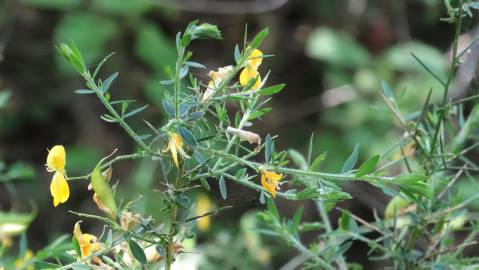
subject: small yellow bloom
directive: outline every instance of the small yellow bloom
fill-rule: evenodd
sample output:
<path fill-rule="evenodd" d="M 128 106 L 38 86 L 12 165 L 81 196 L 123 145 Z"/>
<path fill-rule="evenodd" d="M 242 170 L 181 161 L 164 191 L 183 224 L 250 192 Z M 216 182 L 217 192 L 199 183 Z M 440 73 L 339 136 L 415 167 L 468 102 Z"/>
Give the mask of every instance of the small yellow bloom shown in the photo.
<path fill-rule="evenodd" d="M 196 215 L 199 216 L 203 215 L 211 210 L 212 206 L 212 204 L 210 200 L 207 195 L 206 195 L 202 193 L 198 195 L 195 212 Z M 205 232 L 209 230 L 211 224 L 211 220 L 210 216 L 206 216 L 201 218 L 197 219 L 197 227 L 199 231 Z"/>
<path fill-rule="evenodd" d="M 255 69 L 249 66 L 246 66 L 242 71 L 240 74 L 240 85 L 242 86 L 246 86 L 250 80 L 257 78 L 256 79 L 254 83 L 251 87 L 252 90 L 255 90 L 260 88 L 261 86 L 261 77 L 258 71 Z"/>
<path fill-rule="evenodd" d="M 66 160 L 66 153 L 65 148 L 61 145 L 56 145 L 48 152 L 46 167 L 47 165 L 47 171 L 51 172 L 55 172 L 50 185 L 50 191 L 53 198 L 53 204 L 55 207 L 62 203 L 66 202 L 69 198 L 70 192 L 68 184 L 66 180 L 65 170 Z"/>
<path fill-rule="evenodd" d="M 179 152 L 183 157 L 188 158 L 190 157 L 184 152 L 184 151 L 182 147 L 183 145 L 183 141 L 181 137 L 181 136 L 176 133 L 171 133 L 169 139 L 168 144 L 163 150 L 163 152 L 170 151 L 172 155 L 172 158 L 177 168 L 179 168 L 178 153 Z"/>
<path fill-rule="evenodd" d="M 22 269 L 33 270 L 34 268 L 31 261 L 34 256 L 33 252 L 31 250 L 27 249 L 24 254 L 23 258 L 19 258 L 15 261 L 15 265 L 16 269 Z"/>
<path fill-rule="evenodd" d="M 65 179 L 63 172 L 59 171 L 56 171 L 53 177 L 51 182 L 50 189 L 51 194 L 53 197 L 53 203 L 55 207 L 62 203 L 66 202 L 68 200 L 70 193 L 69 186 L 66 180 Z"/>
<path fill-rule="evenodd" d="M 80 222 L 77 222 L 74 227 L 74 236 L 78 243 L 81 251 L 81 255 L 83 259 L 84 258 L 87 257 L 93 253 L 98 251 L 101 250 L 101 244 L 97 242 L 97 237 L 93 235 L 89 234 L 86 234 L 82 233 L 80 226 Z"/>
<path fill-rule="evenodd" d="M 253 68 L 254 69 L 258 69 L 262 62 L 263 52 L 258 49 L 254 49 L 251 53 L 249 59 L 248 57 L 247 65 Z"/>
<path fill-rule="evenodd" d="M 270 192 L 273 197 L 274 198 L 276 194 L 276 190 L 278 189 L 279 182 L 283 176 L 282 174 L 277 174 L 277 173 L 265 170 L 261 170 L 261 183 L 264 188 L 269 192 Z"/>
<path fill-rule="evenodd" d="M 66 155 L 65 148 L 61 145 L 55 145 L 49 152 L 47 158 L 47 169 L 49 172 L 58 171 L 64 171 L 66 163 Z"/>

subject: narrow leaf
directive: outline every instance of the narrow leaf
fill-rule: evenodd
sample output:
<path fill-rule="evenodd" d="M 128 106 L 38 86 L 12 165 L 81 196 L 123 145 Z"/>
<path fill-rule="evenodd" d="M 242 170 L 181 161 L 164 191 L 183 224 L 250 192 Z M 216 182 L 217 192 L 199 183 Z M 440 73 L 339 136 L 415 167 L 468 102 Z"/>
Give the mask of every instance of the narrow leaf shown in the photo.
<path fill-rule="evenodd" d="M 102 84 L 101 88 L 101 92 L 104 94 L 109 90 L 112 83 L 117 77 L 119 73 L 117 72 L 115 72 L 106 79 L 104 81 Z"/>
<path fill-rule="evenodd" d="M 78 89 L 74 91 L 76 92 L 74 93 L 79 94 L 91 94 L 95 92 L 93 90 L 85 89 Z"/>
<path fill-rule="evenodd" d="M 196 146 L 197 144 L 197 142 L 194 136 L 191 131 L 190 131 L 182 126 L 178 126 L 178 131 L 185 142 L 192 146 Z"/>
<path fill-rule="evenodd" d="M 124 115 L 123 118 L 127 118 L 139 113 L 144 110 L 148 107 L 148 103 L 147 105 L 145 105 L 139 108 L 133 110 Z"/>
<path fill-rule="evenodd" d="M 221 195 L 224 200 L 226 200 L 227 196 L 227 191 L 224 177 L 222 176 L 221 175 L 219 182 L 219 186 Z"/>
<path fill-rule="evenodd" d="M 164 108 L 167 114 L 171 117 L 175 117 L 175 109 L 173 105 L 169 100 L 165 99 L 162 102 Z"/>
<path fill-rule="evenodd" d="M 343 174 L 350 171 L 354 168 L 356 164 L 358 159 L 359 149 L 359 144 L 357 144 L 354 149 L 352 153 L 345 162 L 342 168 L 341 173 L 343 173 Z"/>
<path fill-rule="evenodd" d="M 370 173 L 373 172 L 375 167 L 379 161 L 380 157 L 380 155 L 375 155 L 366 161 L 361 165 L 356 173 L 355 177 L 361 177 Z"/>
<path fill-rule="evenodd" d="M 134 240 L 131 239 L 128 241 L 130 250 L 135 259 L 139 261 L 140 263 L 145 264 L 147 263 L 147 259 L 145 254 L 143 250 Z"/>
<path fill-rule="evenodd" d="M 277 84 L 279 85 L 270 86 L 272 87 L 265 88 L 259 91 L 259 94 L 264 95 L 272 95 L 277 93 L 283 90 L 285 86 L 285 84 Z"/>

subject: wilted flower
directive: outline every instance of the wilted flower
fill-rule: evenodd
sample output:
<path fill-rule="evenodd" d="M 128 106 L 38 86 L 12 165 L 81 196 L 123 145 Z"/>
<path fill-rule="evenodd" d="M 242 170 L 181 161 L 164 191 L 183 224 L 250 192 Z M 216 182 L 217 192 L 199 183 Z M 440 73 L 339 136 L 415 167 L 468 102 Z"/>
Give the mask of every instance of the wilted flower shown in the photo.
<path fill-rule="evenodd" d="M 261 143 L 261 138 L 258 134 L 251 132 L 231 127 L 227 127 L 226 131 L 231 134 L 236 135 L 242 140 L 246 140 L 247 141 L 251 144 L 256 143 L 254 144 L 260 145 Z"/>
<path fill-rule="evenodd" d="M 212 209 L 212 204 L 208 196 L 202 193 L 198 195 L 195 211 L 195 215 L 199 216 L 203 215 Z M 211 223 L 211 219 L 210 216 L 205 216 L 198 219 L 197 220 L 197 228 L 201 231 L 208 231 L 210 227 Z"/>
<path fill-rule="evenodd" d="M 274 199 L 276 193 L 277 188 L 278 190 L 279 182 L 283 176 L 282 174 L 278 174 L 274 172 L 266 170 L 261 170 L 261 182 L 262 186 L 273 196 Z"/>
<path fill-rule="evenodd" d="M 47 171 L 51 172 L 55 172 L 50 185 L 50 191 L 53 198 L 53 204 L 55 207 L 62 203 L 66 202 L 68 200 L 70 193 L 69 186 L 65 178 L 66 153 L 64 147 L 61 145 L 56 145 L 48 152 L 46 167 L 47 165 Z"/>
<path fill-rule="evenodd" d="M 163 152 L 170 151 L 172 155 L 172 158 L 177 168 L 179 168 L 178 155 L 178 151 L 184 158 L 190 158 L 186 154 L 182 148 L 183 144 L 183 140 L 182 140 L 181 136 L 176 133 L 170 133 L 170 137 L 168 143 L 168 144 L 163 150 Z"/>
<path fill-rule="evenodd" d="M 97 242 L 97 237 L 93 235 L 89 234 L 86 234 L 82 233 L 80 226 L 80 222 L 77 222 L 74 227 L 74 229 L 73 233 L 75 238 L 79 245 L 81 253 L 81 257 L 83 258 L 87 257 L 93 253 L 98 251 L 101 250 L 101 244 Z"/>
<path fill-rule="evenodd" d="M 134 227 L 136 225 L 140 223 L 140 218 L 142 217 L 138 214 L 135 214 L 131 212 L 125 211 L 127 212 L 123 212 L 121 216 L 121 226 L 123 230 L 127 231 Z"/>
<path fill-rule="evenodd" d="M 206 90 L 203 95 L 202 100 L 204 102 L 211 98 L 211 96 L 216 92 L 217 88 L 223 81 L 229 73 L 233 70 L 233 66 L 224 66 L 226 67 L 221 67 L 216 71 L 211 71 L 207 74 L 210 78 L 207 89 Z"/>

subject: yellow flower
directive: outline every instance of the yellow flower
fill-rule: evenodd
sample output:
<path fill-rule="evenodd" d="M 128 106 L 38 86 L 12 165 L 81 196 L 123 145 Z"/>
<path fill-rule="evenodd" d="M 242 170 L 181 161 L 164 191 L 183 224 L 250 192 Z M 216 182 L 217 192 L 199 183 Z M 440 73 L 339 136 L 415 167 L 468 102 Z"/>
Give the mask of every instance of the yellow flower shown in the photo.
<path fill-rule="evenodd" d="M 179 152 L 183 157 L 188 158 L 190 157 L 184 152 L 184 151 L 182 147 L 183 145 L 183 141 L 181 137 L 181 136 L 176 133 L 171 133 L 169 139 L 168 144 L 163 150 L 163 152 L 170 151 L 172 155 L 172 158 L 177 168 L 179 168 L 178 153 Z"/>
<path fill-rule="evenodd" d="M 84 233 L 82 233 L 80 226 L 80 222 L 77 222 L 74 227 L 74 236 L 78 243 L 80 248 L 82 258 L 83 258 L 87 257 L 93 253 L 98 251 L 101 250 L 101 244 L 97 242 L 97 237 L 93 235 Z"/>
<path fill-rule="evenodd" d="M 68 200 L 70 193 L 69 186 L 65 178 L 63 173 L 59 171 L 56 171 L 54 175 L 51 182 L 50 189 L 51 194 L 53 197 L 53 204 L 55 207 L 62 203 L 66 202 Z"/>
<path fill-rule="evenodd" d="M 250 54 L 248 58 L 246 66 L 242 71 L 240 74 L 240 85 L 242 86 L 246 86 L 250 80 L 256 78 L 255 82 L 254 83 L 251 88 L 251 89 L 255 90 L 260 88 L 261 84 L 261 77 L 258 71 L 258 69 L 262 62 L 263 53 L 259 50 L 258 49 L 254 49 Z"/>
<path fill-rule="evenodd" d="M 202 194 L 198 195 L 197 202 L 195 210 L 195 215 L 199 216 L 203 215 L 212 209 L 212 204 L 210 200 L 206 194 L 200 193 Z M 211 224 L 211 220 L 210 216 L 207 216 L 197 219 L 197 229 L 204 232 L 209 230 Z"/>
<path fill-rule="evenodd" d="M 50 191 L 53 198 L 53 204 L 55 207 L 62 203 L 66 202 L 69 198 L 70 192 L 68 184 L 65 178 L 66 178 L 65 174 L 66 156 L 65 148 L 61 145 L 56 145 L 48 152 L 46 167 L 47 165 L 47 171 L 51 172 L 55 172 L 50 185 Z"/>
<path fill-rule="evenodd" d="M 252 90 L 255 90 L 260 88 L 261 84 L 261 77 L 258 71 L 255 69 L 249 66 L 246 66 L 242 71 L 240 74 L 240 85 L 242 86 L 246 86 L 250 80 L 256 78 L 255 82 L 254 83 L 251 87 Z"/>
<path fill-rule="evenodd" d="M 55 145 L 49 152 L 47 158 L 47 169 L 49 172 L 58 171 L 64 171 L 66 163 L 66 155 L 65 148 L 61 145 Z"/>
<path fill-rule="evenodd" d="M 249 59 L 248 57 L 247 65 L 253 68 L 254 69 L 258 69 L 262 62 L 263 52 L 258 49 L 254 49 L 251 53 Z"/>
<path fill-rule="evenodd" d="M 279 182 L 283 176 L 282 174 L 277 174 L 277 173 L 265 170 L 261 170 L 261 183 L 264 188 L 269 192 L 270 192 L 273 197 L 274 198 L 276 194 L 276 189 L 277 191 L 278 187 Z"/>
<path fill-rule="evenodd" d="M 31 250 L 27 249 L 24 254 L 23 258 L 19 258 L 15 261 L 15 265 L 16 269 L 22 269 L 33 270 L 34 268 L 30 261 L 31 261 L 34 256 L 33 252 Z"/>

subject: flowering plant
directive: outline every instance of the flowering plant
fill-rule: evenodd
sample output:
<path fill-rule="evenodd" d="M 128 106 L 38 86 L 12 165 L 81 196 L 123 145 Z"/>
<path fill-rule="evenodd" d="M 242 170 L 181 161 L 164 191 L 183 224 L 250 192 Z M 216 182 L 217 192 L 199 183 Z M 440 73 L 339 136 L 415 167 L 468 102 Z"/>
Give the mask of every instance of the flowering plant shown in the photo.
<path fill-rule="evenodd" d="M 120 126 L 136 145 L 135 152 L 118 154 L 116 149 L 99 161 L 89 174 L 77 176 L 68 175 L 65 169 L 68 159 L 68 149 L 61 145 L 52 146 L 47 154 L 46 169 L 53 174 L 50 185 L 53 207 L 68 203 L 71 185 L 81 185 L 92 192 L 92 200 L 103 214 L 99 215 L 70 211 L 81 219 L 92 219 L 105 224 L 104 234 L 94 235 L 82 231 L 81 220 L 72 225 L 72 244 L 65 248 L 64 257 L 53 255 L 39 258 L 29 252 L 19 263 L 21 268 L 30 267 L 35 256 L 34 265 L 39 268 L 74 269 L 138 269 L 162 267 L 168 270 L 172 268 L 179 254 L 191 252 L 183 244 L 186 239 L 194 238 L 196 230 L 207 230 L 213 216 L 230 207 L 214 208 L 207 195 L 202 193 L 194 200 L 194 193 L 200 189 L 213 193 L 209 183 L 217 182 L 222 199 L 227 199 L 229 182 L 233 182 L 255 191 L 256 199 L 267 208 L 258 214 L 258 231 L 266 235 L 281 238 L 300 253 L 299 264 L 308 269 L 361 269 L 358 265 L 348 262 L 345 254 L 355 240 L 367 243 L 378 260 L 390 260 L 395 269 L 428 269 L 445 265 L 464 265 L 462 251 L 478 231 L 467 227 L 468 238 L 448 256 L 441 255 L 452 246 L 446 239 L 450 232 L 474 221 L 462 211 L 476 197 L 460 201 L 451 199 L 443 201 L 452 185 L 444 183 L 444 179 L 454 183 L 467 169 L 454 170 L 453 164 L 468 152 L 463 147 L 471 129 L 478 122 L 472 113 L 448 148 L 444 144 L 447 130 L 442 126 L 444 121 L 452 118 L 451 106 L 468 101 L 450 103 L 447 98 L 452 75 L 462 53 L 458 52 L 457 44 L 464 12 L 475 6 L 471 4 L 449 9 L 450 21 L 456 23 L 456 36 L 449 80 L 442 82 L 445 93 L 443 103 L 431 110 L 428 98 L 422 112 L 415 118 L 404 118 L 388 83 L 383 83 L 383 96 L 386 104 L 397 118 L 404 135 L 398 143 L 380 155 L 374 155 L 358 166 L 360 147 L 356 146 L 338 173 L 325 173 L 321 166 L 327 155 L 315 153 L 312 135 L 306 156 L 295 150 L 283 151 L 275 147 L 276 136 L 255 134 L 255 126 L 271 109 L 267 105 L 273 95 L 285 89 L 285 84 L 268 85 L 269 72 L 262 70 L 261 64 L 270 57 L 260 48 L 268 33 L 268 28 L 259 32 L 249 41 L 234 47 L 232 64 L 207 71 L 204 65 L 194 62 L 190 44 L 200 39 L 221 39 L 221 33 L 215 25 L 194 21 L 176 36 L 177 61 L 174 67 L 166 69 L 169 77 L 159 83 L 168 88 L 161 102 L 167 121 L 161 126 L 149 120 L 141 120 L 149 132 L 141 134 L 129 124 L 149 107 L 145 105 L 135 106 L 135 100 L 116 99 L 115 80 L 119 75 L 117 71 L 104 79 L 99 78 L 101 68 L 113 54 L 108 55 L 91 71 L 75 44 L 59 44 L 57 50 L 85 81 L 85 88 L 74 91 L 85 98 L 96 97 L 107 111 L 99 117 L 105 122 Z M 115 191 L 120 183 L 111 183 L 117 163 L 136 159 L 148 159 L 158 163 L 162 173 L 158 205 L 167 218 L 156 220 L 134 209 L 135 201 L 124 202 Z M 377 187 L 393 197 L 383 213 L 375 213 L 375 222 L 368 222 L 337 206 L 338 202 L 354 198 L 342 188 L 348 181 L 361 181 Z M 314 203 L 322 222 L 303 222 L 303 208 L 299 206 L 291 219 L 283 218 L 275 203 L 279 199 Z M 318 230 L 321 236 L 309 246 L 301 240 L 301 233 Z M 334 208 L 342 213 L 335 227 L 328 214 Z M 406 171 L 393 175 L 389 169 L 403 161 Z M 192 73 L 193 68 L 209 77 L 208 81 L 201 81 Z M 425 248 L 419 241 L 425 239 L 432 244 Z M 389 157 L 395 152 L 401 153 L 397 159 Z M 381 236 L 371 236 L 371 231 Z"/>

